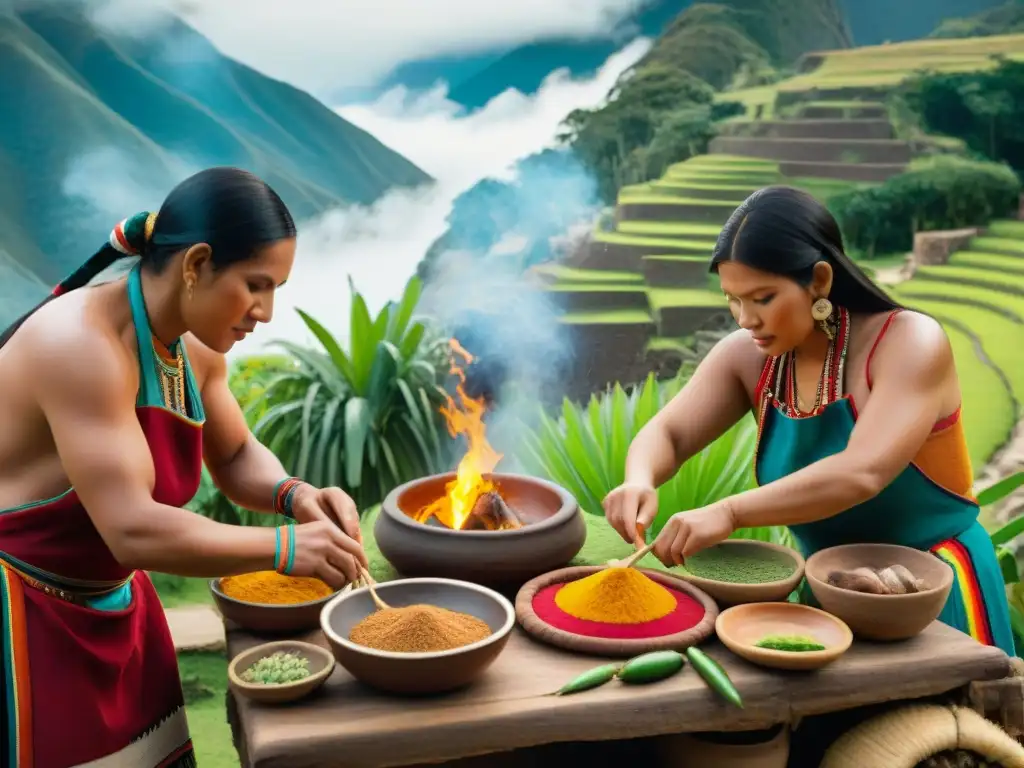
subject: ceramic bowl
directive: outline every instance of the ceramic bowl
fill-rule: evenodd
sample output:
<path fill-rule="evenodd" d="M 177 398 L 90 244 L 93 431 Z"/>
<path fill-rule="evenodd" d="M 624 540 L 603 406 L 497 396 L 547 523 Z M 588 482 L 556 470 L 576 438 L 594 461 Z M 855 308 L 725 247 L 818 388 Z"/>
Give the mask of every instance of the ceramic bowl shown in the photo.
<path fill-rule="evenodd" d="M 861 543 L 837 546 L 819 551 L 808 558 L 805 571 L 808 583 L 815 599 L 823 609 L 845 621 L 856 636 L 864 639 L 888 641 L 907 639 L 920 633 L 940 615 L 952 587 L 954 573 L 949 565 L 931 553 L 898 545 Z M 899 595 L 874 595 L 835 587 L 828 583 L 828 575 L 835 570 L 849 570 L 859 567 L 883 568 L 901 563 L 928 587 L 922 592 Z"/>
<path fill-rule="evenodd" d="M 335 660 L 329 651 L 319 646 L 299 641 L 286 640 L 259 645 L 242 652 L 235 656 L 228 666 L 228 678 L 232 689 L 254 701 L 271 704 L 291 702 L 307 696 L 324 684 L 335 668 Z M 252 683 L 242 680 L 241 675 L 255 662 L 274 653 L 283 651 L 301 655 L 309 661 L 310 676 L 302 680 L 290 683 L 272 685 Z"/>
<path fill-rule="evenodd" d="M 358 680 L 381 691 L 398 694 L 433 694 L 464 687 L 480 677 L 505 648 L 515 623 L 514 609 L 510 601 L 495 591 L 473 583 L 439 578 L 414 578 L 376 584 L 375 590 L 382 601 L 392 608 L 422 604 L 431 605 L 474 616 L 486 622 L 492 632 L 488 638 L 460 648 L 435 652 L 402 653 L 376 650 L 353 642 L 349 639 L 352 628 L 377 609 L 366 587 L 337 595 L 322 609 L 321 626 L 337 662 Z"/>
<path fill-rule="evenodd" d="M 801 554 L 793 549 L 769 542 L 738 539 L 728 539 L 714 546 L 718 548 L 726 548 L 739 552 L 779 552 L 791 558 L 795 566 L 791 575 L 785 579 L 773 582 L 748 584 L 717 581 L 697 576 L 682 568 L 673 569 L 672 572 L 701 589 L 720 603 L 730 605 L 785 600 L 799 584 L 804 575 L 805 561 Z"/>
<path fill-rule="evenodd" d="M 581 549 L 586 537 L 586 527 L 575 498 L 566 490 L 552 483 L 524 475 L 495 473 L 490 476 L 507 504 L 526 522 L 521 529 L 492 531 L 460 531 L 418 522 L 409 516 L 446 494 L 446 484 L 455 478 L 454 472 L 414 480 L 395 489 L 385 498 L 375 524 L 374 536 L 381 553 L 404 577 L 433 577 L 463 580 L 504 590 L 516 590 L 525 582 L 543 573 L 565 566 Z"/>
<path fill-rule="evenodd" d="M 209 584 L 216 606 L 223 617 L 243 628 L 258 633 L 271 635 L 280 634 L 292 634 L 315 629 L 319 624 L 322 607 L 336 595 L 331 595 L 309 602 L 285 605 L 250 603 L 227 596 L 220 588 L 220 578 L 210 580 Z"/>
<path fill-rule="evenodd" d="M 796 603 L 779 602 L 737 605 L 720 613 L 716 621 L 716 633 L 721 642 L 733 653 L 753 663 L 766 667 L 790 670 L 809 670 L 821 668 L 843 655 L 851 646 L 853 638 L 850 628 L 841 620 L 821 610 Z M 825 646 L 825 650 L 794 652 L 760 648 L 756 644 L 767 635 L 806 636 Z"/>

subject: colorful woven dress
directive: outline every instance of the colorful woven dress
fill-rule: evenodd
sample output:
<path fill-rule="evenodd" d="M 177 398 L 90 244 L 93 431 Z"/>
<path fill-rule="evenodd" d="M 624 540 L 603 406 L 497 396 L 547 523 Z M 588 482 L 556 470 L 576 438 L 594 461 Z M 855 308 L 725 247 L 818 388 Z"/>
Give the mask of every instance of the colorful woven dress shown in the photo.
<path fill-rule="evenodd" d="M 6 768 L 143 768 L 195 766 L 174 647 L 160 601 L 147 574 L 127 570 L 113 557 L 72 488 L 55 498 L 0 511 L 0 696 L 0 764 Z M 179 508 L 191 500 L 200 484 L 203 411 L 200 396 L 180 340 L 170 361 L 155 352 L 137 266 L 127 279 L 130 302 L 138 343 L 141 382 L 135 411 L 151 451 L 156 473 L 154 500 Z"/>
<path fill-rule="evenodd" d="M 968 634 L 981 643 L 999 647 L 1012 657 L 1015 653 L 1002 575 L 989 536 L 978 521 L 979 507 L 971 494 L 973 475 L 959 411 L 937 424 L 914 460 L 877 496 L 833 517 L 790 527 L 805 556 L 829 547 L 850 543 L 889 543 L 930 551 L 950 564 L 955 572 L 954 586 L 939 620 Z M 839 309 L 839 321 L 819 388 L 819 402 L 810 414 L 799 413 L 795 398 L 793 354 L 768 359 L 757 388 L 761 398 L 758 446 L 755 467 L 758 483 L 763 485 L 786 476 L 846 448 L 858 416 L 853 396 L 843 394 L 845 360 L 849 337 L 849 314 Z M 887 318 L 867 357 L 867 385 L 871 388 L 870 361 L 898 309 Z"/>

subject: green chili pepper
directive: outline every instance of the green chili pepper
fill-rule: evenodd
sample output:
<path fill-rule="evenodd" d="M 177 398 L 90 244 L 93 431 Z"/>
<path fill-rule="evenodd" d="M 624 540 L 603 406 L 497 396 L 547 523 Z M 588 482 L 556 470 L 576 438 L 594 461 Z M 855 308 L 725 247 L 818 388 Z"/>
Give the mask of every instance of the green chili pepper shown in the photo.
<path fill-rule="evenodd" d="M 604 684 L 613 679 L 619 670 L 619 666 L 615 664 L 607 664 L 590 669 L 582 673 L 555 692 L 555 695 L 564 695 L 592 689 Z"/>
<path fill-rule="evenodd" d="M 617 676 L 619 680 L 625 683 L 635 684 L 648 683 L 664 679 L 678 672 L 684 666 L 685 658 L 676 651 L 666 650 L 646 653 L 629 660 L 618 672 Z"/>
<path fill-rule="evenodd" d="M 743 707 L 742 699 L 724 669 L 713 659 L 696 647 L 691 647 L 686 650 L 687 656 L 694 668 L 711 688 L 722 697 L 739 708 Z"/>

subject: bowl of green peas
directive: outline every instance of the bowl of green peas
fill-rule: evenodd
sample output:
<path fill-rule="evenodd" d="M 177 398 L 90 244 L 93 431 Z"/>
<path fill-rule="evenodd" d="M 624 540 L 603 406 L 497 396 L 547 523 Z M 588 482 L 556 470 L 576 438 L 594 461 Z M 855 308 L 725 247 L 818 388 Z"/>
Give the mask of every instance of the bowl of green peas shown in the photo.
<path fill-rule="evenodd" d="M 322 686 L 330 676 L 335 666 L 335 659 L 329 651 L 319 646 L 299 641 L 285 640 L 255 646 L 236 655 L 228 667 L 229 683 L 234 691 L 254 701 L 271 704 L 291 702 L 307 696 Z"/>

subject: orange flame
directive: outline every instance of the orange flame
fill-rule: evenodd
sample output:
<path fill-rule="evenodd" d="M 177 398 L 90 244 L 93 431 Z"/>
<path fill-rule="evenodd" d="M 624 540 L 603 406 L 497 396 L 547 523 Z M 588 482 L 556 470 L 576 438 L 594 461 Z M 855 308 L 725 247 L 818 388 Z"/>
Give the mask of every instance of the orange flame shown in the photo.
<path fill-rule="evenodd" d="M 448 343 L 452 354 L 450 373 L 457 376 L 459 381 L 456 387 L 459 403 L 449 396 L 446 405 L 439 410 L 444 415 L 449 433 L 453 438 L 463 434 L 467 438 L 468 450 L 458 465 L 455 479 L 446 485 L 446 495 L 421 510 L 415 518 L 424 523 L 433 516 L 446 527 L 457 530 L 464 528 L 478 497 L 495 489 L 494 484 L 483 476 L 493 471 L 503 456 L 492 448 L 486 438 L 486 427 L 483 418 L 486 408 L 483 398 L 473 399 L 466 394 L 464 387 L 466 380 L 465 373 L 457 358 L 461 358 L 464 364 L 471 364 L 474 359 L 454 338 Z"/>

